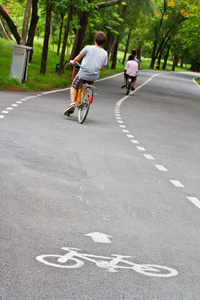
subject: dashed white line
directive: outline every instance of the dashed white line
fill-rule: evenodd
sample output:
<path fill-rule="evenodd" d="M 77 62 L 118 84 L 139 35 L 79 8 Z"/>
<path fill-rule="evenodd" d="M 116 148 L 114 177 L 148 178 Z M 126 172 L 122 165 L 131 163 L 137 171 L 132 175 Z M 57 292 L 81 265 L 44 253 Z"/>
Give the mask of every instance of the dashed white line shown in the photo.
<path fill-rule="evenodd" d="M 194 205 L 200 209 L 200 200 L 199 202 L 198 198 L 194 197 L 187 197 Z"/>
<path fill-rule="evenodd" d="M 7 114 L 10 112 L 8 111 L 2 111 L 2 113 Z"/>
<path fill-rule="evenodd" d="M 154 157 L 152 155 L 148 154 L 143 154 L 146 158 L 150 160 L 154 160 Z"/>
<path fill-rule="evenodd" d="M 139 144 L 139 141 L 135 140 L 132 139 L 131 142 L 135 144 Z"/>
<path fill-rule="evenodd" d="M 13 104 L 10 106 L 16 107 L 19 105 L 17 104 Z"/>
<path fill-rule="evenodd" d="M 137 146 L 137 149 L 140 151 L 145 151 L 147 150 L 143 147 Z"/>
<path fill-rule="evenodd" d="M 4 119 L 4 115 L 0 115 L 1 120 L 3 117 Z"/>
<path fill-rule="evenodd" d="M 170 180 L 173 185 L 177 187 L 185 187 L 179 182 L 181 181 L 175 180 Z"/>
<path fill-rule="evenodd" d="M 167 171 L 167 170 L 164 166 L 160 165 L 155 165 L 156 168 L 161 171 Z"/>
<path fill-rule="evenodd" d="M 126 134 L 127 137 L 130 138 L 134 138 L 134 136 L 130 134 Z"/>

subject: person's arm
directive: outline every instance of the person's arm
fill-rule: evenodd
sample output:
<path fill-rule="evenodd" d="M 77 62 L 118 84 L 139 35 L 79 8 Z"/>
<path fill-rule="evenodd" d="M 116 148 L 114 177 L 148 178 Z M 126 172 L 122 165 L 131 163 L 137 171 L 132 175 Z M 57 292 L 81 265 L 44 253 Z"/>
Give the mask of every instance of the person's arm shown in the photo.
<path fill-rule="evenodd" d="M 73 63 L 73 66 L 76 62 L 80 61 L 83 57 L 80 53 L 73 59 L 75 60 L 70 61 L 72 65 Z"/>

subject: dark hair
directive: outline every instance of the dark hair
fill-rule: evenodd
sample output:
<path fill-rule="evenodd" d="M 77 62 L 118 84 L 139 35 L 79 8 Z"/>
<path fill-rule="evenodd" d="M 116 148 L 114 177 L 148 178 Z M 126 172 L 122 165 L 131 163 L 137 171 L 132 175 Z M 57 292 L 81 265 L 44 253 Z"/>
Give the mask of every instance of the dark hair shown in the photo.
<path fill-rule="evenodd" d="M 96 43 L 99 45 L 100 45 L 104 44 L 107 39 L 107 36 L 104 32 L 100 31 L 96 33 L 94 38 L 95 38 Z"/>
<path fill-rule="evenodd" d="M 128 60 L 134 60 L 134 55 L 130 55 L 128 58 Z"/>
<path fill-rule="evenodd" d="M 132 53 L 132 55 L 136 56 L 137 53 L 136 50 L 133 50 Z"/>

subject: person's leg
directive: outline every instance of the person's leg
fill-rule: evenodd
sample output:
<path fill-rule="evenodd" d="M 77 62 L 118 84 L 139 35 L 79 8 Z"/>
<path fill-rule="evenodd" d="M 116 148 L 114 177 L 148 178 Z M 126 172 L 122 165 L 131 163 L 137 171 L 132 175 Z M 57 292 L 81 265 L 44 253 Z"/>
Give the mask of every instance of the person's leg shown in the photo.
<path fill-rule="evenodd" d="M 72 86 L 71 85 L 70 94 L 70 104 L 75 103 L 75 102 L 77 95 L 77 89 Z"/>
<path fill-rule="evenodd" d="M 132 84 L 131 86 L 134 90 L 134 86 L 136 82 L 137 76 L 135 77 L 133 77 Z"/>
<path fill-rule="evenodd" d="M 126 87 L 127 83 L 127 78 L 126 71 L 124 71 L 124 85 L 121 86 L 121 88 L 122 88 Z"/>

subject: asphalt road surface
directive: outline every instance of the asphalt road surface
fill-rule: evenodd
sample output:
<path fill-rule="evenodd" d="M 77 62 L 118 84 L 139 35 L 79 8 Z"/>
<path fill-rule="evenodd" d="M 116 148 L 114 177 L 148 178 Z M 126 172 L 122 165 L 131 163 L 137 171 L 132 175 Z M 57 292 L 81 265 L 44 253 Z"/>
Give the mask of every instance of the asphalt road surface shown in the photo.
<path fill-rule="evenodd" d="M 96 82 L 94 101 L 84 124 L 80 125 L 77 121 L 77 111 L 69 117 L 62 115 L 69 102 L 69 89 L 44 93 L 26 93 L 0 92 L 0 144 L 1 230 L 1 283 L 0 300 L 49 300 L 72 299 L 79 300 L 119 300 L 123 299 L 148 300 L 200 300 L 200 294 L 200 111 L 200 88 L 192 79 L 200 74 L 147 71 L 140 71 L 136 84 L 136 90 L 126 97 L 125 90 L 120 88 L 123 83 L 123 74 Z"/>

